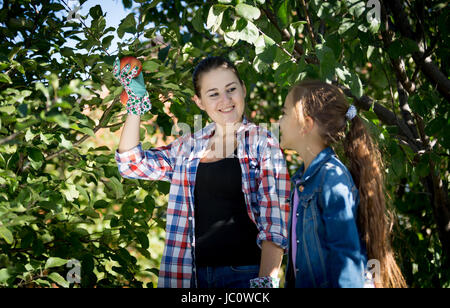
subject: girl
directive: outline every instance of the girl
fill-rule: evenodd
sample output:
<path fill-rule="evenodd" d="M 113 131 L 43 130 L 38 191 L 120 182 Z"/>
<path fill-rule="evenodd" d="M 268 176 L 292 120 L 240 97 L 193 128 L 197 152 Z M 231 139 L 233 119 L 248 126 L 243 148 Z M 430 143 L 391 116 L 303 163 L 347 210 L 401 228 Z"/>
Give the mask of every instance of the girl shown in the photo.
<path fill-rule="evenodd" d="M 267 131 L 249 122 L 244 116 L 246 89 L 233 64 L 221 57 L 210 57 L 201 61 L 194 70 L 193 77 L 195 92 L 194 100 L 198 107 L 206 112 L 213 122 L 202 129 L 190 135 L 186 134 L 167 146 L 143 151 L 139 138 L 140 115 L 151 107 L 141 74 L 136 78 L 136 68 L 130 72 L 126 65 L 121 72 L 116 62 L 113 72 L 125 88 L 130 98 L 127 108 L 129 112 L 115 156 L 121 175 L 125 178 L 167 181 L 171 183 L 167 212 L 166 239 L 159 275 L 158 287 L 195 287 L 210 288 L 233 287 L 240 288 L 261 283 L 268 282 L 268 286 L 277 286 L 277 276 L 284 250 L 287 246 L 287 227 L 290 185 L 284 159 L 276 139 Z"/>
<path fill-rule="evenodd" d="M 376 286 L 393 287 L 405 287 L 405 281 L 395 261 L 389 242 L 388 225 L 385 214 L 385 197 L 383 189 L 383 170 L 379 152 L 366 129 L 354 106 L 350 106 L 341 90 L 333 85 L 317 81 L 305 81 L 291 88 L 285 102 L 283 116 L 280 121 L 281 147 L 295 150 L 303 160 L 303 164 L 292 178 L 293 188 L 291 201 L 293 209 L 289 226 L 290 233 L 288 267 L 286 278 L 286 287 L 364 287 L 364 273 L 368 258 L 376 261 L 370 271 L 382 274 L 374 280 L 381 282 Z M 348 169 L 337 157 L 330 145 L 343 140 L 344 151 L 349 163 Z"/>

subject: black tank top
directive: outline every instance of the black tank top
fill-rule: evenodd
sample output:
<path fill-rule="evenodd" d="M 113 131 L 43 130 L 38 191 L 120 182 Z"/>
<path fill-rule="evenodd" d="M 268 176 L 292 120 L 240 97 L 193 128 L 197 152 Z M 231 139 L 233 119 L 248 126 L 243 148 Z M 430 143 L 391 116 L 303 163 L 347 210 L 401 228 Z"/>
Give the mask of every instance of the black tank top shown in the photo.
<path fill-rule="evenodd" d="M 261 251 L 256 242 L 258 229 L 248 215 L 242 188 L 242 180 L 240 163 L 237 157 L 206 163 L 199 163 L 196 176 L 196 182 L 194 191 L 195 205 L 195 234 L 196 238 L 195 257 L 197 266 L 231 266 L 260 264 Z"/>

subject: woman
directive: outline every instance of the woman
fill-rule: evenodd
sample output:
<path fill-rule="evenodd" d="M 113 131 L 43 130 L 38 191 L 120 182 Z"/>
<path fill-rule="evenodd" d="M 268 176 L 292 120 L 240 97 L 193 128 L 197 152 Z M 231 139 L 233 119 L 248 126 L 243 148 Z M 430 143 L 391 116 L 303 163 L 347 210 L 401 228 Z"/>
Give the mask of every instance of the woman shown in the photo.
<path fill-rule="evenodd" d="M 287 246 L 287 223 L 289 207 L 288 199 L 290 190 L 289 178 L 284 159 L 276 139 L 267 131 L 248 121 L 244 115 L 246 89 L 233 64 L 221 57 L 210 57 L 201 61 L 194 70 L 193 81 L 196 94 L 194 100 L 198 107 L 206 112 L 213 122 L 195 133 L 180 137 L 167 146 L 144 151 L 139 141 L 140 116 L 151 107 L 141 74 L 135 78 L 137 70 L 126 66 L 120 72 L 116 61 L 114 74 L 124 87 L 130 99 L 127 109 L 129 113 L 124 126 L 116 157 L 121 176 L 128 178 L 167 181 L 171 183 L 167 213 L 166 236 L 158 283 L 158 287 L 204 287 L 208 288 L 233 287 L 239 288 L 253 286 L 278 286 L 277 276 L 284 250 Z"/>

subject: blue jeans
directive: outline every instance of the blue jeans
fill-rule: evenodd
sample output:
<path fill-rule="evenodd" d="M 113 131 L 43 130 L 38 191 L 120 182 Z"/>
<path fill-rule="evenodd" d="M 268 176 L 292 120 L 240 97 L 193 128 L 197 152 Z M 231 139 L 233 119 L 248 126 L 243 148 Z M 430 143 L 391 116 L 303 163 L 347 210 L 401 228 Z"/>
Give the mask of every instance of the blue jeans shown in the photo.
<path fill-rule="evenodd" d="M 246 265 L 242 266 L 231 266 L 197 267 L 197 288 L 249 288 L 249 282 L 250 280 L 258 277 L 259 271 L 259 265 Z"/>

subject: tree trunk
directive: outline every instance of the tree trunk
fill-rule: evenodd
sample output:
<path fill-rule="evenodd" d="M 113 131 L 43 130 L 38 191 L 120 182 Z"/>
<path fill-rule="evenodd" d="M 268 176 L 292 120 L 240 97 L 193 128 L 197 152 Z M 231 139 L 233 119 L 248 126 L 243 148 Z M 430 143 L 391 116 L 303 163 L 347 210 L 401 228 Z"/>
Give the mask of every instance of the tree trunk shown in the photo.
<path fill-rule="evenodd" d="M 442 264 L 444 268 L 450 268 L 450 213 L 448 201 L 448 193 L 444 184 L 439 175 L 434 172 L 436 167 L 434 162 L 430 160 L 430 173 L 426 179 L 428 189 L 431 196 L 431 203 L 433 207 L 433 211 L 434 219 L 437 225 L 438 233 L 442 248 Z"/>

